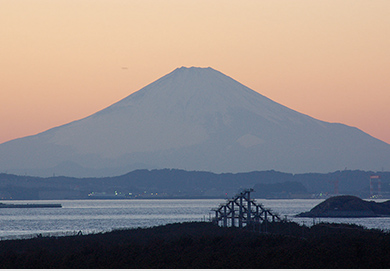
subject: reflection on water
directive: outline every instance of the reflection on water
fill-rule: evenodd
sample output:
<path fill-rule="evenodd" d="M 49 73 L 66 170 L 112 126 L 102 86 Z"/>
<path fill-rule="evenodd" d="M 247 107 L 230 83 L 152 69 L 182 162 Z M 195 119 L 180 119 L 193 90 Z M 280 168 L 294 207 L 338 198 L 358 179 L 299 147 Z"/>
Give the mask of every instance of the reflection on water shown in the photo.
<path fill-rule="evenodd" d="M 62 204 L 62 208 L 11 209 L 0 209 L 0 237 L 30 234 L 47 233 L 84 232 L 82 233 L 102 232 L 122 228 L 149 227 L 178 222 L 208 220 L 211 213 L 211 209 L 216 207 L 226 201 L 222 199 L 200 200 L 67 200 L 45 201 L 12 201 L 12 203 L 57 203 Z M 302 224 L 310 225 L 314 222 L 312 218 L 297 218 L 293 216 L 299 213 L 307 211 L 324 200 L 269 200 L 260 199 L 256 201 L 284 217 Z M 351 223 L 359 224 L 371 228 L 390 229 L 390 218 L 321 218 L 321 221 Z"/>
<path fill-rule="evenodd" d="M 124 228 L 149 227 L 171 223 L 189 221 L 201 221 L 207 219 L 210 209 L 218 204 L 221 200 L 67 200 L 60 200 L 56 201 L 11 201 L 15 204 L 20 203 L 58 203 L 62 204 L 62 208 L 43 208 L 29 209 L 5 208 L 0 210 L 0 237 L 14 235 L 54 232 L 82 231 L 84 233 L 109 231 L 113 229 Z"/>

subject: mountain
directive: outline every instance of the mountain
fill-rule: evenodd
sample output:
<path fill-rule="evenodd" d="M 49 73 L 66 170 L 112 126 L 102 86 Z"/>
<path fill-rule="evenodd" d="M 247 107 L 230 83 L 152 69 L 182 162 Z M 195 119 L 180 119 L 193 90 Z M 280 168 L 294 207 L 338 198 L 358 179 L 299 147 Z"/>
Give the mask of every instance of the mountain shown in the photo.
<path fill-rule="evenodd" d="M 102 176 L 119 175 L 138 168 L 152 169 L 165 168 L 175 168 L 189 170 L 201 170 L 215 172 L 244 172 L 256 170 L 275 170 L 294 173 L 303 172 L 328 172 L 346 168 L 350 169 L 373 170 L 390 167 L 390 145 L 375 138 L 356 128 L 340 124 L 324 122 L 292 110 L 269 99 L 225 75 L 211 68 L 182 67 L 175 70 L 120 101 L 86 118 L 48 130 L 39 134 L 10 141 L 0 145 L 0 171 L 12 173 L 46 176 L 54 174 L 72 176 Z"/>

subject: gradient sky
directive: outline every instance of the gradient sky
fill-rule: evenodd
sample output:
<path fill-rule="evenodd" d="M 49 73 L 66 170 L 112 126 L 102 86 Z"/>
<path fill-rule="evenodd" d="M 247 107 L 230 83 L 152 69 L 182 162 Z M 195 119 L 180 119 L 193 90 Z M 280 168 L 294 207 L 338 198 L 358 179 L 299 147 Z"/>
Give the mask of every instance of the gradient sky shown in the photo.
<path fill-rule="evenodd" d="M 90 115 L 116 102 L 180 66 L 212 67 L 279 103 L 298 111 L 324 121 L 342 123 L 359 128 L 377 138 L 390 144 L 390 0 L 323 0 L 271 0 L 267 1 L 203 0 L 0 0 L 0 143 L 16 138 L 34 134 Z"/>

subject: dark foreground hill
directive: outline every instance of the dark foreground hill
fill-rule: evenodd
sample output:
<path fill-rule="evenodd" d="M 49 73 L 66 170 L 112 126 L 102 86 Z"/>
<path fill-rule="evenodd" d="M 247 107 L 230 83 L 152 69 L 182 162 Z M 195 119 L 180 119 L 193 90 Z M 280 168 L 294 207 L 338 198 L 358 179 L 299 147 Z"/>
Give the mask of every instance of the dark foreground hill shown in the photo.
<path fill-rule="evenodd" d="M 334 224 L 318 224 L 311 227 L 301 226 L 291 222 L 271 223 L 267 225 L 267 234 L 234 228 L 221 228 L 210 223 L 201 222 L 174 224 L 145 229 L 117 230 L 111 232 L 91 235 L 54 238 L 39 238 L 24 240 L 0 241 L 0 268 L 388 268 L 390 264 L 390 234 L 378 230 L 368 230 L 356 225 Z"/>

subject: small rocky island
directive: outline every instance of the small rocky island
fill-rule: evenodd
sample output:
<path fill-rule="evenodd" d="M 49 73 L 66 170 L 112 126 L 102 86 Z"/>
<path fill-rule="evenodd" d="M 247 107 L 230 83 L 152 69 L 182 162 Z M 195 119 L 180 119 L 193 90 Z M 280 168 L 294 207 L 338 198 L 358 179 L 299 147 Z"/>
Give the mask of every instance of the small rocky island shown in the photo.
<path fill-rule="evenodd" d="M 359 197 L 347 195 L 339 196 L 332 197 L 319 204 L 313 208 L 308 212 L 304 212 L 297 215 L 299 217 L 342 217 L 346 218 L 355 217 L 373 217 L 390 216 L 390 200 L 383 202 L 379 203 L 372 201 L 366 201 L 359 198 Z"/>

